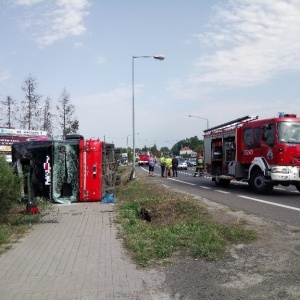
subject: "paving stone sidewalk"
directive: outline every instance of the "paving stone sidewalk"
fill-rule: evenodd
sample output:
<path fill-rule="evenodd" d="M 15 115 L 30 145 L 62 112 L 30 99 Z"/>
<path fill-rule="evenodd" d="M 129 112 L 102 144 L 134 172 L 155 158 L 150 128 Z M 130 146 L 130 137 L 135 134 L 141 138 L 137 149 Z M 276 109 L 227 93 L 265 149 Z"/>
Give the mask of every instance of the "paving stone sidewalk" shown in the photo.
<path fill-rule="evenodd" d="M 33 230 L 27 234 L 7 252 L 0 256 L 0 300 L 25 300 L 30 299 L 39 300 L 70 299 L 93 300 L 97 299 L 112 300 L 119 299 L 142 300 L 171 299 L 168 295 L 159 291 L 165 279 L 164 273 L 156 270 L 146 270 L 137 268 L 127 256 L 122 246 L 122 240 L 117 238 L 117 225 L 113 223 L 114 213 L 114 204 L 94 203 L 75 203 L 67 205 L 59 205 L 60 220 L 55 223 L 48 222 L 33 225 Z"/>

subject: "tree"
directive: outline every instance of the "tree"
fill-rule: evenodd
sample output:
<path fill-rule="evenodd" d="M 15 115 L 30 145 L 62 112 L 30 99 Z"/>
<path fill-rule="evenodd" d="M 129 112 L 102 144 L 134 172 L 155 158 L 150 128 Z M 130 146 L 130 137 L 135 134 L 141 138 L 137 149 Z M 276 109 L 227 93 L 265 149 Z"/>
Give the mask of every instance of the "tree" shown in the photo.
<path fill-rule="evenodd" d="M 16 120 L 16 114 L 18 110 L 18 108 L 16 104 L 16 101 L 14 100 L 9 96 L 7 96 L 6 100 L 2 101 L 1 102 L 1 107 L 2 105 L 1 111 L 5 112 L 3 113 L 4 117 L 5 115 L 6 121 L 3 125 L 8 127 L 11 128 Z"/>
<path fill-rule="evenodd" d="M 187 147 L 198 153 L 203 153 L 204 146 L 203 143 L 204 143 L 203 140 L 199 140 L 197 136 L 193 136 L 195 137 L 187 138 L 185 139 L 177 142 L 172 148 L 172 152 L 177 154 L 177 152 L 179 156 L 180 149 L 186 146 Z"/>
<path fill-rule="evenodd" d="M 9 212 L 9 211 L 17 202 L 21 197 L 21 183 L 22 178 L 15 175 L 12 168 L 6 161 L 4 156 L 0 156 L 0 212 L 4 215 Z"/>
<path fill-rule="evenodd" d="M 58 116 L 58 120 L 60 127 L 62 130 L 62 138 L 65 139 L 65 136 L 70 133 L 75 133 L 78 131 L 79 127 L 79 122 L 73 115 L 75 111 L 75 107 L 71 102 L 70 98 L 70 94 L 67 92 L 65 88 L 64 89 L 58 101 L 60 103 L 56 107 L 57 110 L 59 115 Z"/>
<path fill-rule="evenodd" d="M 170 155 L 171 153 L 170 149 L 167 147 L 162 147 L 160 150 L 161 155 Z"/>
<path fill-rule="evenodd" d="M 39 106 L 39 102 L 41 97 L 40 95 L 36 93 L 37 83 L 35 78 L 30 74 L 25 80 L 23 85 L 21 89 L 25 94 L 25 100 L 21 102 L 22 107 L 20 112 L 21 114 L 19 120 L 21 128 L 26 128 L 29 130 L 35 130 L 40 129 L 41 120 L 40 115 L 41 117 L 41 110 Z"/>
<path fill-rule="evenodd" d="M 184 148 L 182 147 L 186 146 L 185 142 L 186 141 L 182 140 L 180 141 L 179 141 L 171 148 L 172 152 L 176 154 L 177 155 L 179 155 L 181 148 Z"/>
<path fill-rule="evenodd" d="M 70 127 L 70 132 L 68 133 L 77 133 L 77 132 L 79 129 L 79 121 L 77 119 L 76 117 Z"/>
<path fill-rule="evenodd" d="M 159 156 L 159 152 L 155 143 L 150 149 L 150 152 L 155 156 Z"/>
<path fill-rule="evenodd" d="M 47 131 L 47 135 L 50 137 L 54 136 L 53 135 L 53 121 L 52 123 L 53 117 L 51 104 L 51 100 L 48 96 L 46 100 L 45 99 L 45 104 L 42 110 L 42 115 L 43 117 L 42 121 L 42 125 L 41 129 L 44 131 Z"/>

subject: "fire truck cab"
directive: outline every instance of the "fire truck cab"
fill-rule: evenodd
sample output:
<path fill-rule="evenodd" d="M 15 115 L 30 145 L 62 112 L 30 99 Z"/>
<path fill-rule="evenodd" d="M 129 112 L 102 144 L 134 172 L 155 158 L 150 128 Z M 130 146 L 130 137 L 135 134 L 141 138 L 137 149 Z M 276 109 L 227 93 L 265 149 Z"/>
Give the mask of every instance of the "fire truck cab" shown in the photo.
<path fill-rule="evenodd" d="M 148 165 L 148 161 L 150 157 L 150 152 L 148 151 L 141 151 L 138 156 L 138 165 L 140 166 L 144 165 Z"/>
<path fill-rule="evenodd" d="M 247 116 L 204 130 L 204 161 L 207 172 L 212 175 L 212 179 L 218 185 L 227 187 L 232 179 L 240 181 L 247 181 L 254 192 L 260 194 L 266 194 L 272 191 L 273 187 L 280 184 L 284 186 L 294 185 L 300 192 L 300 119 L 294 114 L 288 114 L 280 113 L 278 117 L 267 119 L 260 119 L 256 116 Z"/>

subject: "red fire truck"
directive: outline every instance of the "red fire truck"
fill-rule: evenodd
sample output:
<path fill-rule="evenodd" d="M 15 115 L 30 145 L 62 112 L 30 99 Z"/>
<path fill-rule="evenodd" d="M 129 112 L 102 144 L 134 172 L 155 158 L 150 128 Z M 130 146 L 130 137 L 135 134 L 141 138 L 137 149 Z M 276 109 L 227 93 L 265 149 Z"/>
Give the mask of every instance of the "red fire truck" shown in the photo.
<path fill-rule="evenodd" d="M 258 116 L 245 116 L 217 126 L 208 129 L 204 131 L 204 161 L 207 172 L 212 175 L 212 179 L 218 186 L 228 186 L 231 180 L 246 181 L 254 192 L 260 194 L 266 194 L 272 191 L 273 187 L 279 185 L 287 186 L 294 185 L 300 192 L 300 118 L 297 118 L 296 114 L 288 114 L 280 113 L 277 117 L 266 119 L 258 119 Z"/>
<path fill-rule="evenodd" d="M 148 151 L 142 151 L 139 153 L 138 160 L 138 164 L 139 166 L 143 165 L 147 165 L 148 163 L 148 161 L 150 157 L 150 152 Z"/>

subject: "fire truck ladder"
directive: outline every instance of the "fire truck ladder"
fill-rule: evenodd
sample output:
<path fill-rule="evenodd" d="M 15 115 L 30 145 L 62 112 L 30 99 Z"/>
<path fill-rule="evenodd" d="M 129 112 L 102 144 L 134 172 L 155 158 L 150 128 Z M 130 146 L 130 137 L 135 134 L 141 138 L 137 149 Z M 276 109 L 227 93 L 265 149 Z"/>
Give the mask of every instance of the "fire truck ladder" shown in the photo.
<path fill-rule="evenodd" d="M 220 131 L 226 129 L 232 128 L 235 127 L 240 126 L 244 123 L 249 122 L 258 118 L 258 116 L 243 116 L 245 117 L 238 118 L 234 120 L 227 122 L 211 128 L 204 130 L 205 135 L 206 134 L 215 131 Z"/>

